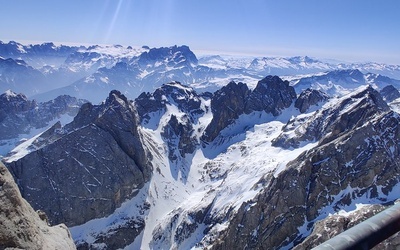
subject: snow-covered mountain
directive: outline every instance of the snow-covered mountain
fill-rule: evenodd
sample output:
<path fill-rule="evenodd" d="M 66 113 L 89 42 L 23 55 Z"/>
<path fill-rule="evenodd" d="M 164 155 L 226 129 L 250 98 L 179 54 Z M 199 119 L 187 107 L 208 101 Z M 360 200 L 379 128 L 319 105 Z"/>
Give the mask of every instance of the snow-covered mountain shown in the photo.
<path fill-rule="evenodd" d="M 140 249 L 195 249 L 290 248 L 300 243 L 310 234 L 316 222 L 326 218 L 331 214 L 354 211 L 358 204 L 388 204 L 398 198 L 400 178 L 396 169 L 400 154 L 398 135 L 400 119 L 374 87 L 364 83 L 357 85 L 348 95 L 338 91 L 334 96 L 315 90 L 307 89 L 299 95 L 290 83 L 276 76 L 268 76 L 258 82 L 254 90 L 242 83 L 230 82 L 215 92 L 197 93 L 192 87 L 173 82 L 163 85 L 152 92 L 145 92 L 130 102 L 120 91 L 111 91 L 106 101 L 98 105 L 86 104 L 82 106 L 74 121 L 64 126 L 57 124 L 45 132 L 23 143 L 4 160 L 19 185 L 22 194 L 35 208 L 45 211 L 53 223 L 65 222 L 70 228 L 76 244 L 83 249 Z"/>
<path fill-rule="evenodd" d="M 10 58 L 23 60 L 33 67 L 39 69 L 46 65 L 60 66 L 70 54 L 74 52 L 83 47 L 68 46 L 62 45 L 57 46 L 52 42 L 40 44 L 26 45 L 13 41 L 6 43 L 0 41 L 0 56 L 6 58 Z"/>
<path fill-rule="evenodd" d="M 288 77 L 284 79 L 290 80 L 292 87 L 293 85 L 298 93 L 299 93 L 305 89 L 310 88 L 322 91 L 332 96 L 336 95 L 340 96 L 344 94 L 349 93 L 355 89 L 363 85 L 371 85 L 378 89 L 381 89 L 389 85 L 393 85 L 397 88 L 400 88 L 400 80 L 396 80 L 388 77 L 377 74 L 371 73 L 364 74 L 359 70 L 347 69 L 349 70 L 336 70 L 308 76 Z"/>
<path fill-rule="evenodd" d="M 34 209 L 46 212 L 50 223 L 64 223 L 69 227 L 78 249 L 290 249 L 294 247 L 302 249 L 317 245 L 328 236 L 317 237 L 332 220 L 359 221 L 355 218 L 361 213 L 371 215 L 399 198 L 400 178 L 397 167 L 400 156 L 399 126 L 400 98 L 400 66 L 373 63 L 357 64 L 333 63 L 307 57 L 236 57 L 219 55 L 197 56 L 186 46 L 174 46 L 161 48 L 112 46 L 57 46 L 51 43 L 39 45 L 24 45 L 14 42 L 0 44 L 0 88 L 5 93 L 0 96 L 1 155 L 7 154 L 3 161 L 17 182 L 22 195 Z M 395 238 L 381 247 L 399 246 Z M 88 103 L 77 98 L 89 99 Z M 329 236 L 341 230 L 333 230 Z"/>
<path fill-rule="evenodd" d="M 298 80 L 306 75 L 316 76 L 334 71 L 358 70 L 367 76 L 371 72 L 371 78 L 378 76 L 388 76 L 394 79 L 400 79 L 400 66 L 375 63 L 333 63 L 304 56 L 288 57 L 246 57 L 215 55 L 197 56 L 186 46 L 176 46 L 156 48 L 113 45 L 74 46 L 56 45 L 49 43 L 33 45 L 23 45 L 16 42 L 0 43 L 0 68 L 7 68 L 0 72 L 0 91 L 12 90 L 18 92 L 22 92 L 29 97 L 42 101 L 47 101 L 55 98 L 60 95 L 65 94 L 79 98 L 84 98 L 94 103 L 102 102 L 105 96 L 113 89 L 118 89 L 130 99 L 134 99 L 144 91 L 152 92 L 166 82 L 177 81 L 203 92 L 207 91 L 214 92 L 230 81 L 244 82 L 252 89 L 256 87 L 258 80 L 267 75 L 279 75 Z"/>
<path fill-rule="evenodd" d="M 6 154 L 24 139 L 28 139 L 45 130 L 56 122 L 59 121 L 64 124 L 69 123 L 78 112 L 81 105 L 87 101 L 78 99 L 65 95 L 60 96 L 48 102 L 38 103 L 34 100 L 29 100 L 25 95 L 16 93 L 10 90 L 0 95 L 0 157 L 2 157 Z"/>

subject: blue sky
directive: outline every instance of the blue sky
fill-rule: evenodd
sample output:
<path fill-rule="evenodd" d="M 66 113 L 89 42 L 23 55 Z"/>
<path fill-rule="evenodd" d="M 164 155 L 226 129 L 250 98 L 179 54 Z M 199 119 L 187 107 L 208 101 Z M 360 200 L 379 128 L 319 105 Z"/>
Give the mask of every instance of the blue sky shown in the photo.
<path fill-rule="evenodd" d="M 187 44 L 194 51 L 209 51 L 266 56 L 285 56 L 306 55 L 321 58 L 327 58 L 351 61 L 373 61 L 396 64 L 400 64 L 400 0 L 220 0 L 71 0 L 67 1 L 55 0 L 0 0 L 0 40 L 6 42 L 13 40 L 20 42 L 48 42 L 99 44 L 144 45 L 156 47 Z"/>

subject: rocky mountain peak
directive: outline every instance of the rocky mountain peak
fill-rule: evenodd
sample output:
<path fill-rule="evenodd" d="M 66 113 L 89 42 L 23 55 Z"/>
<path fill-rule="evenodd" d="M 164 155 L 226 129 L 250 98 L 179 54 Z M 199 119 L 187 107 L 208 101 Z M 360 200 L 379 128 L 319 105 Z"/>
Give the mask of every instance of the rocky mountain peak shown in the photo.
<path fill-rule="evenodd" d="M 221 90 L 216 91 L 211 99 L 211 109 L 213 114 L 213 118 L 208 126 L 203 137 L 203 141 L 210 142 L 216 138 L 222 130 L 235 121 L 240 115 L 244 113 L 246 105 L 247 100 L 251 91 L 250 90 L 247 85 L 241 82 L 237 83 L 233 81 L 229 83 L 220 89 Z"/>
<path fill-rule="evenodd" d="M 400 98 L 400 93 L 397 88 L 396 89 L 393 85 L 389 85 L 385 87 L 380 91 L 380 93 L 386 102 L 391 102 L 398 98 Z"/>
<path fill-rule="evenodd" d="M 118 105 L 122 106 L 126 108 L 129 107 L 130 103 L 126 97 L 126 96 L 121 93 L 120 91 L 116 90 L 112 90 L 109 94 L 109 95 L 105 102 L 105 105 Z"/>
<path fill-rule="evenodd" d="M 0 95 L 0 109 L 4 112 L 14 112 L 18 113 L 19 112 L 26 111 L 35 107 L 38 104 L 34 101 L 30 101 L 24 94 L 18 94 L 10 90 L 7 90 L 6 92 Z"/>
<path fill-rule="evenodd" d="M 343 131 L 347 131 L 363 124 L 367 123 L 377 115 L 390 110 L 388 106 L 377 91 L 370 86 L 363 88 L 336 101 L 336 103 L 329 105 L 317 111 L 310 116 L 291 119 L 283 128 L 283 133 L 273 141 L 273 145 L 286 148 L 299 146 L 300 142 L 311 141 L 318 141 L 325 135 L 323 140 L 326 142 L 338 137 Z M 301 121 L 301 119 L 306 119 L 306 121 Z"/>
<path fill-rule="evenodd" d="M 294 88 L 290 86 L 288 81 L 284 81 L 277 76 L 272 76 L 270 75 L 259 81 L 255 89 L 252 92 L 246 85 L 241 82 L 237 83 L 233 81 L 219 90 L 215 92 L 211 100 L 211 109 L 213 114 L 213 118 L 207 128 L 206 128 L 204 136 L 202 137 L 205 142 L 209 142 L 215 139 L 223 129 L 234 123 L 242 114 L 249 114 L 253 112 L 262 111 L 266 113 L 270 113 L 275 116 L 281 114 L 282 110 L 289 107 L 296 98 L 296 94 Z"/>
<path fill-rule="evenodd" d="M 0 126 L 7 129 L 0 130 L 0 141 L 8 140 L 13 138 L 17 138 L 23 134 L 28 135 L 33 131 L 44 131 L 49 126 L 57 120 L 62 120 L 65 122 L 73 119 L 73 117 L 77 114 L 80 106 L 87 101 L 65 95 L 60 96 L 53 100 L 47 101 L 49 102 L 38 103 L 34 100 L 29 100 L 24 94 L 17 94 L 11 91 L 7 91 L 6 93 L 0 96 Z M 18 141 L 17 139 L 15 142 L 10 142 L 4 145 L 0 149 L 0 155 L 4 155 L 8 153 Z"/>
<path fill-rule="evenodd" d="M 256 87 L 249 96 L 246 107 L 246 113 L 250 113 L 254 111 L 264 111 L 267 113 L 271 113 L 275 116 L 279 115 L 283 109 L 288 108 L 293 102 L 296 97 L 296 93 L 293 87 L 289 86 L 289 82 L 283 80 L 277 76 L 270 75 L 259 81 Z"/>
<path fill-rule="evenodd" d="M 153 48 L 148 51 L 143 52 L 139 57 L 138 64 L 144 66 L 156 66 L 156 62 L 160 62 L 163 61 L 168 60 L 168 66 L 174 67 L 179 67 L 183 63 L 189 65 L 194 64 L 192 65 L 197 65 L 198 63 L 197 57 L 195 55 L 189 48 L 189 47 L 184 45 L 182 46 L 175 46 L 169 47 Z"/>
<path fill-rule="evenodd" d="M 166 105 L 175 105 L 181 111 L 187 114 L 192 123 L 196 122 L 197 118 L 205 112 L 200 108 L 201 104 L 200 97 L 193 88 L 184 85 L 179 82 L 169 82 L 171 83 L 164 84 L 158 88 L 152 93 L 145 92 L 140 95 L 135 101 L 135 105 L 139 115 L 141 122 L 148 123 L 150 118 L 150 113 L 157 112 L 164 113 L 166 109 Z"/>
<path fill-rule="evenodd" d="M 83 223 L 91 219 L 102 217 L 109 214 L 122 204 L 126 199 L 134 197 L 136 193 L 132 191 L 140 188 L 149 180 L 152 171 L 151 158 L 144 150 L 141 135 L 137 128 L 137 115 L 133 105 L 118 91 L 112 91 L 106 101 L 100 105 L 84 104 L 73 121 L 62 128 L 58 126 L 50 129 L 34 140 L 28 142 L 23 147 L 36 149 L 28 153 L 22 158 L 14 157 L 7 161 L 7 165 L 14 176 L 18 181 L 22 194 L 32 205 L 36 209 L 41 209 L 47 213 L 52 223 L 64 222 L 69 226 Z M 44 178 L 49 181 L 33 181 Z M 68 192 L 58 192 L 61 190 L 68 190 Z"/>
<path fill-rule="evenodd" d="M 0 58 L 0 72 L 4 72 L 12 70 L 16 70 L 13 68 L 27 68 L 29 67 L 27 63 L 23 60 L 19 59 L 6 58 L 8 59 Z"/>
<path fill-rule="evenodd" d="M 329 99 L 329 96 L 323 92 L 322 91 L 308 88 L 309 89 L 307 89 L 300 93 L 299 97 L 296 99 L 295 104 L 294 106 L 299 109 L 300 113 L 304 113 L 308 111 L 310 107 L 326 101 Z"/>

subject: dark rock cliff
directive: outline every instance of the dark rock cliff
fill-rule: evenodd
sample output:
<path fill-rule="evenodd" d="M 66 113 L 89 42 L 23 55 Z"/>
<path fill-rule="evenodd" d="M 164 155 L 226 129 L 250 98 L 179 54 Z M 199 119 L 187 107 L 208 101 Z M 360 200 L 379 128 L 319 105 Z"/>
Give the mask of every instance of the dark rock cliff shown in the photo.
<path fill-rule="evenodd" d="M 51 223 L 63 222 L 70 226 L 81 224 L 91 219 L 108 215 L 118 207 L 127 199 L 136 195 L 136 191 L 142 187 L 150 178 L 152 169 L 150 162 L 151 158 L 144 150 L 137 127 L 138 119 L 133 106 L 119 91 L 112 91 L 103 105 L 94 106 L 89 103 L 82 106 L 81 110 L 72 122 L 63 128 L 57 124 L 37 138 L 30 147 L 36 149 L 20 159 L 6 158 L 7 165 L 17 181 L 23 195 L 32 205 L 36 209 L 41 209 L 47 213 Z"/>
<path fill-rule="evenodd" d="M 50 227 L 45 220 L 45 215 L 41 213 L 42 217 L 23 199 L 13 178 L 5 166 L 0 161 L 0 249 L 31 249 L 35 250 L 46 249 L 76 249 L 68 229 L 62 224 L 56 226 Z"/>
<path fill-rule="evenodd" d="M 0 130 L 0 140 L 15 138 L 19 135 L 29 133 L 31 129 L 38 128 L 42 128 L 48 126 L 51 121 L 58 118 L 62 115 L 66 114 L 70 116 L 74 116 L 77 114 L 80 106 L 87 101 L 77 99 L 66 95 L 60 96 L 48 102 L 38 103 L 34 100 L 29 100 L 24 94 L 17 94 L 9 90 L 0 96 L 0 125 L 3 129 Z"/>
<path fill-rule="evenodd" d="M 371 87 L 367 87 L 366 89 L 342 101 L 338 101 L 338 104 L 319 110 L 309 118 L 292 118 L 284 127 L 281 135 L 274 139 L 272 145 L 285 148 L 298 147 L 302 142 L 319 141 L 324 135 L 326 140 L 330 140 L 330 138 L 334 138 L 340 134 L 362 125 L 371 117 L 375 115 L 389 110 L 389 106 L 384 102 L 380 94 Z M 301 121 L 301 119 L 306 119 L 306 121 Z M 291 131 L 293 135 L 289 135 Z"/>
<path fill-rule="evenodd" d="M 326 101 L 329 99 L 329 96 L 321 91 L 309 88 L 300 93 L 299 97 L 296 99 L 295 104 L 294 106 L 299 109 L 300 113 L 304 113 L 308 111 L 310 107 Z"/>
<path fill-rule="evenodd" d="M 243 204 L 237 214 L 233 216 L 229 227 L 213 248 L 216 249 L 277 249 L 298 244 L 308 235 L 315 221 L 326 217 L 330 212 L 350 206 L 358 199 L 375 199 L 381 202 L 390 202 L 390 193 L 400 180 L 399 168 L 400 152 L 400 118 L 398 114 L 383 109 L 375 113 L 370 112 L 371 105 L 361 105 L 341 113 L 342 118 L 349 117 L 353 114 L 362 114 L 353 122 L 343 123 L 343 119 L 336 119 L 331 126 L 335 128 L 340 128 L 340 133 L 328 132 L 320 140 L 318 146 L 301 154 L 298 158 L 288 164 L 286 169 L 278 175 L 268 174 L 261 180 L 260 184 L 264 183 L 264 188 L 255 198 Z M 369 93 L 363 92 L 349 99 L 368 97 L 368 103 L 377 103 L 376 96 Z"/>
<path fill-rule="evenodd" d="M 294 88 L 290 86 L 288 81 L 284 81 L 277 76 L 268 76 L 263 79 L 259 81 L 256 87 L 249 96 L 246 104 L 245 113 L 250 113 L 254 111 L 265 111 L 266 113 L 270 113 L 276 116 L 280 114 L 282 110 L 289 107 L 293 102 L 296 97 L 296 94 Z"/>
<path fill-rule="evenodd" d="M 386 102 L 391 102 L 398 98 L 400 98 L 400 93 L 393 85 L 389 85 L 385 87 L 380 91 L 380 93 Z"/>
<path fill-rule="evenodd" d="M 203 137 L 204 140 L 209 142 L 216 138 L 222 130 L 239 118 L 240 115 L 244 113 L 246 102 L 250 93 L 250 91 L 246 84 L 240 83 L 230 82 L 229 84 L 223 87 L 219 90 L 215 92 L 211 100 L 211 109 L 213 114 L 213 118 L 208 126 L 205 131 L 205 135 Z"/>
<path fill-rule="evenodd" d="M 232 124 L 238 119 L 240 115 L 249 114 L 255 111 L 262 111 L 277 116 L 286 108 L 290 106 L 296 98 L 296 94 L 294 88 L 290 86 L 288 81 L 284 81 L 277 76 L 267 76 L 259 82 L 254 90 L 252 91 L 248 88 L 246 84 L 232 82 L 215 92 L 211 100 L 211 107 L 213 115 L 213 119 L 208 126 L 202 139 L 206 142 L 211 142 L 219 135 L 222 130 Z"/>

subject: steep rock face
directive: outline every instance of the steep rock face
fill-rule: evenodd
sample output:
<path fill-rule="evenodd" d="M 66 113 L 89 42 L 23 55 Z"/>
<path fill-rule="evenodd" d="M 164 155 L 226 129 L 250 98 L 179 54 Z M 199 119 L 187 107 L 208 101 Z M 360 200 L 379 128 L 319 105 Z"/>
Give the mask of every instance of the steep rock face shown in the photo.
<path fill-rule="evenodd" d="M 5 166 L 0 161 L 0 249 L 16 248 L 21 249 L 76 249 L 68 228 L 62 224 L 51 227 L 47 225 L 46 221 L 42 220 L 29 204 L 23 199 L 11 175 Z"/>
<path fill-rule="evenodd" d="M 171 115 L 171 117 L 167 125 L 163 130 L 161 134 L 168 146 L 169 152 L 169 158 L 171 161 L 175 161 L 179 158 L 184 158 L 187 153 L 193 153 L 196 148 L 197 143 L 196 138 L 192 137 L 193 133 L 193 127 L 189 120 L 188 122 L 187 116 L 182 117 L 180 122 L 175 115 Z"/>
<path fill-rule="evenodd" d="M 386 112 L 390 109 L 378 92 L 371 87 L 367 87 L 362 91 L 342 100 L 338 100 L 338 103 L 327 108 L 318 110 L 309 117 L 300 116 L 290 120 L 285 126 L 281 135 L 274 140 L 272 145 L 287 148 L 292 147 L 297 148 L 302 142 L 313 141 L 318 141 L 324 135 L 328 135 L 325 139 L 333 138 L 338 135 L 351 129 L 361 125 L 368 121 L 368 119 L 378 113 Z"/>
<path fill-rule="evenodd" d="M 71 116 L 71 117 L 77 114 L 80 107 L 85 101 L 74 98 L 66 95 L 57 97 L 56 99 L 42 103 L 38 103 L 34 100 L 29 100 L 24 94 L 17 94 L 9 90 L 0 96 L 0 126 L 4 128 L 0 132 L 0 140 L 9 139 L 14 138 L 21 134 L 28 134 L 31 129 L 36 129 L 48 126 L 51 121 L 65 114 Z"/>
<path fill-rule="evenodd" d="M 399 115 L 391 111 L 371 116 L 362 123 L 354 127 L 350 126 L 344 128 L 342 133 L 336 134 L 327 140 L 322 138 L 318 146 L 301 154 L 298 158 L 287 165 L 287 169 L 276 176 L 268 173 L 259 183 L 265 185 L 263 191 L 253 199 L 243 204 L 236 215 L 232 219 L 230 225 L 218 242 L 213 249 L 236 249 L 246 247 L 250 249 L 258 249 L 266 246 L 272 249 L 296 245 L 306 236 L 311 229 L 315 221 L 326 217 L 330 212 L 352 206 L 359 199 L 368 199 L 380 202 L 391 202 L 390 193 L 397 192 L 400 179 L 399 170 L 400 151 L 399 142 L 400 129 L 399 125 L 400 119 Z M 358 110 L 364 108 L 359 106 Z M 338 126 L 341 121 L 337 121 Z"/>
<path fill-rule="evenodd" d="M 386 102 L 391 102 L 398 98 L 400 98 L 400 93 L 393 85 L 389 85 L 385 87 L 380 91 L 380 93 Z"/>
<path fill-rule="evenodd" d="M 203 140 L 209 142 L 215 139 L 219 135 L 220 131 L 226 127 L 234 122 L 240 115 L 244 113 L 245 107 L 250 91 L 246 84 L 240 82 L 236 83 L 232 81 L 227 85 L 223 87 L 219 90 L 215 92 L 211 100 L 211 109 L 213 114 L 213 118 L 208 126 L 205 131 L 205 135 L 203 136 Z"/>
<path fill-rule="evenodd" d="M 156 112 L 160 113 L 164 113 L 167 109 L 167 105 L 176 104 L 180 111 L 188 115 L 190 119 L 193 124 L 204 112 L 201 108 L 201 96 L 196 93 L 192 88 L 185 86 L 178 82 L 170 82 L 172 83 L 164 84 L 155 90 L 154 93 L 143 92 L 139 97 L 135 99 L 135 104 L 141 123 L 146 126 L 150 122 L 151 116 Z"/>
<path fill-rule="evenodd" d="M 318 90 L 308 88 L 302 92 L 301 92 L 299 96 L 296 100 L 294 106 L 299 109 L 300 113 L 304 113 L 308 111 L 311 106 L 317 105 L 317 104 L 328 100 L 329 98 L 330 97 L 323 92 Z"/>
<path fill-rule="evenodd" d="M 119 91 L 112 91 L 104 104 L 95 107 L 89 103 L 85 104 L 72 122 L 63 128 L 58 124 L 36 138 L 21 146 L 32 152 L 21 158 L 18 154 L 5 158 L 8 167 L 18 182 L 22 194 L 32 205 L 36 209 L 41 209 L 47 213 L 51 223 L 63 222 L 70 226 L 81 224 L 91 219 L 105 216 L 111 213 L 127 199 L 135 196 L 137 192 L 150 178 L 152 169 L 150 164 L 151 158 L 144 150 L 141 141 L 141 136 L 137 129 L 138 119 L 133 106 Z"/>
<path fill-rule="evenodd" d="M 207 94 L 199 95 L 191 88 L 183 85 L 178 82 L 173 82 L 164 85 L 155 90 L 154 94 L 146 93 L 141 94 L 135 101 L 135 105 L 137 109 L 141 123 L 144 127 L 148 127 L 152 129 L 156 129 L 161 125 L 161 135 L 168 148 L 170 162 L 176 162 L 184 158 L 186 154 L 193 153 L 199 143 L 194 130 L 194 126 L 198 123 L 198 119 L 206 112 L 203 108 L 204 99 L 208 99 Z M 161 117 L 166 115 L 168 116 L 167 120 L 165 124 L 161 124 Z M 179 109 L 174 112 L 169 111 L 173 106 Z"/>
<path fill-rule="evenodd" d="M 155 66 L 157 62 L 164 60 L 165 58 L 169 58 L 167 65 L 162 65 L 163 67 L 167 66 L 180 67 L 185 65 L 187 66 L 191 64 L 197 64 L 198 60 L 194 54 L 189 48 L 188 46 L 172 46 L 174 47 L 169 47 L 153 48 L 148 51 L 141 54 L 139 58 L 138 62 L 142 67 Z"/>
<path fill-rule="evenodd" d="M 284 81 L 277 76 L 268 76 L 263 79 L 259 81 L 256 87 L 249 96 L 246 104 L 245 113 L 250 113 L 254 111 L 265 111 L 266 113 L 270 113 L 276 116 L 280 114 L 283 109 L 288 108 L 292 104 L 294 99 L 296 98 L 296 94 L 294 88 L 290 86 L 288 81 Z"/>
<path fill-rule="evenodd" d="M 270 113 L 275 116 L 281 114 L 282 110 L 289 107 L 293 102 L 296 97 L 296 94 L 293 87 L 289 86 L 289 81 L 284 81 L 277 76 L 267 76 L 259 82 L 254 90 L 252 91 L 248 88 L 246 84 L 232 82 L 215 92 L 211 100 L 211 107 L 213 115 L 213 118 L 206 130 L 202 139 L 206 142 L 211 142 L 218 136 L 223 129 L 234 123 L 238 119 L 240 115 L 249 114 L 255 111 L 262 111 L 266 113 Z"/>
<path fill-rule="evenodd" d="M 4 93 L 0 95 L 0 104 L 2 109 L 2 113 L 8 113 L 6 112 L 15 113 L 20 112 L 27 111 L 35 107 L 37 102 L 33 101 L 29 101 L 25 95 L 21 94 L 17 94 L 10 90 L 9 90 Z"/>

